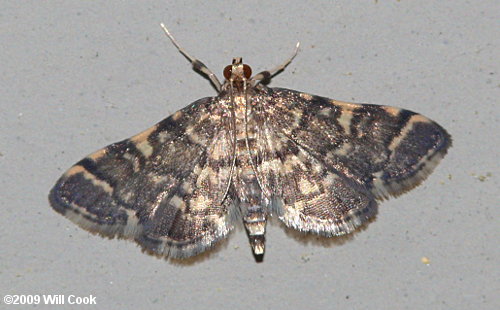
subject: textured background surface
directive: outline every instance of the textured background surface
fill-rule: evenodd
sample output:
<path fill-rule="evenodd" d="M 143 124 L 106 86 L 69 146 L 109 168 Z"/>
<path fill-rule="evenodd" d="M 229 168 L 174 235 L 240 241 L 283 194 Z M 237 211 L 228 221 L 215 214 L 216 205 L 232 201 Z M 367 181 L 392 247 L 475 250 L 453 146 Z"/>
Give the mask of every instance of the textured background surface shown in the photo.
<path fill-rule="evenodd" d="M 283 4 L 266 1 L 245 1 L 244 5 L 226 1 L 206 1 L 167 5 L 165 1 L 22 1 L 3 1 L 0 5 L 1 74 L 0 131 L 0 294 L 59 294 L 97 297 L 98 308 L 218 309 L 306 309 L 499 309 L 499 192 L 499 55 L 499 1 L 420 1 L 337 1 L 333 3 L 294 1 Z M 454 137 L 454 146 L 425 184 L 401 197 L 382 203 L 377 220 L 345 242 L 322 242 L 312 238 L 297 238 L 275 221 L 268 229 L 266 258 L 260 265 L 254 262 L 244 230 L 239 228 L 214 254 L 190 264 L 174 264 L 143 254 L 133 242 L 102 239 L 87 233 L 51 210 L 46 199 L 49 190 L 63 171 L 90 152 L 143 130 L 196 99 L 216 94 L 207 81 L 191 71 L 189 65 L 164 36 L 158 24 L 165 21 L 182 45 L 218 74 L 233 56 L 240 56 L 257 71 L 275 66 L 290 54 L 296 41 L 300 40 L 303 48 L 293 63 L 270 84 L 343 100 L 398 106 L 420 112 L 442 124 Z M 430 259 L 429 266 L 421 262 L 423 256 Z"/>

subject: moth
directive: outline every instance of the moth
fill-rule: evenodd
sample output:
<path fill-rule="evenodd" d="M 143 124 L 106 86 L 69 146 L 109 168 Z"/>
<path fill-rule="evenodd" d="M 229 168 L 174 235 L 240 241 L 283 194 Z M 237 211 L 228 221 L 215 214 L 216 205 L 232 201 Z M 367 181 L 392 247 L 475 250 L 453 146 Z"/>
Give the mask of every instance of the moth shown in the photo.
<path fill-rule="evenodd" d="M 190 61 L 194 69 L 210 80 L 217 91 L 217 96 L 199 99 L 143 132 L 90 154 L 66 171 L 51 190 L 49 200 L 54 209 L 84 229 L 102 236 L 133 239 L 147 252 L 165 257 L 184 258 L 198 254 L 212 247 L 227 235 L 238 223 L 243 222 L 256 260 L 261 261 L 264 253 L 266 224 L 270 216 L 275 216 L 291 229 L 327 236 L 338 236 L 351 233 L 376 215 L 379 201 L 402 194 L 420 184 L 433 170 L 451 146 L 451 137 L 440 125 L 422 115 L 395 107 L 344 102 L 288 89 L 267 87 L 264 82 L 283 70 L 296 57 L 299 43 L 291 57 L 278 67 L 252 76 L 252 69 L 237 57 L 223 71 L 224 83 L 220 83 L 216 76 L 201 62 L 183 50 L 162 23 L 165 32 L 180 53 Z"/>

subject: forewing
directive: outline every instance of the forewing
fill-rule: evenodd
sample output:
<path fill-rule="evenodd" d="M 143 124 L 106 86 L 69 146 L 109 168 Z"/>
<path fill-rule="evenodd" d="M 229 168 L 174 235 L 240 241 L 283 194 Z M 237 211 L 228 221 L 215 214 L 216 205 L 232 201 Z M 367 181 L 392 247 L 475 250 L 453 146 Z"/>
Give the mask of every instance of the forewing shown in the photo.
<path fill-rule="evenodd" d="M 204 98 L 177 112 L 151 128 L 133 137 L 111 145 L 86 157 L 71 168 L 60 178 L 50 193 L 50 201 L 54 209 L 85 229 L 110 237 L 134 238 L 145 250 L 164 256 L 187 257 L 203 251 L 225 236 L 233 226 L 230 222 L 232 199 L 228 196 L 222 203 L 229 178 L 229 168 L 225 167 L 231 159 L 224 158 L 232 153 L 225 154 L 229 138 L 219 114 L 213 111 L 215 98 Z"/>
<path fill-rule="evenodd" d="M 407 110 L 384 106 L 347 103 L 285 89 L 274 88 L 269 90 L 274 114 L 271 120 L 271 127 L 302 147 L 307 153 L 316 158 L 329 170 L 360 188 L 372 193 L 375 197 L 381 199 L 399 195 L 420 184 L 433 170 L 446 153 L 451 144 L 451 137 L 440 125 L 421 115 Z"/>

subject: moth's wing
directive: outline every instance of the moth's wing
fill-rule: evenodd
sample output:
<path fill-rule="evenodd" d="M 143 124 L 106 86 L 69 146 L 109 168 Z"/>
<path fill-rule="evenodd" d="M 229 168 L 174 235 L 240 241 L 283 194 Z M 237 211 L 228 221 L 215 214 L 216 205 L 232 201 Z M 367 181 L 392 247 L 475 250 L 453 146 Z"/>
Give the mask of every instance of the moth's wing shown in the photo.
<path fill-rule="evenodd" d="M 271 119 L 274 130 L 278 130 L 320 161 L 330 170 L 372 193 L 376 198 L 381 199 L 399 195 L 419 185 L 433 170 L 446 153 L 451 144 L 451 136 L 437 123 L 419 114 L 406 110 L 387 106 L 347 103 L 285 89 L 273 88 L 271 98 L 281 98 L 273 104 L 275 116 Z"/>
<path fill-rule="evenodd" d="M 133 239 L 149 252 L 177 258 L 187 257 L 202 252 L 224 237 L 234 227 L 231 222 L 232 202 L 229 196 L 222 203 L 229 178 L 229 165 L 231 153 L 223 154 L 230 147 L 228 133 L 218 114 L 212 112 L 214 98 L 204 98 L 177 112 L 151 128 L 133 137 L 111 145 L 86 157 L 71 168 L 60 178 L 50 193 L 49 199 L 54 209 L 85 229 L 109 237 L 121 237 Z"/>
<path fill-rule="evenodd" d="M 378 213 L 376 199 L 386 198 L 390 195 L 398 195 L 416 186 L 432 171 L 451 144 L 451 138 L 442 127 L 419 114 L 391 107 L 345 103 L 290 90 L 273 88 L 267 90 L 266 98 L 262 100 L 265 111 L 257 121 L 262 136 L 258 141 L 256 159 L 259 163 L 258 174 L 263 181 L 263 191 L 274 200 L 273 210 L 286 225 L 295 229 L 329 235 L 339 235 L 351 232 Z"/>
<path fill-rule="evenodd" d="M 372 195 L 350 180 L 326 166 L 323 162 L 294 141 L 278 132 L 276 132 L 265 139 L 258 140 L 263 144 L 268 144 L 265 152 L 263 146 L 258 153 L 262 158 L 261 163 L 258 167 L 258 175 L 263 181 L 264 193 L 272 198 L 271 211 L 275 214 L 289 227 L 306 232 L 311 232 L 328 236 L 348 234 L 377 214 L 377 204 Z"/>

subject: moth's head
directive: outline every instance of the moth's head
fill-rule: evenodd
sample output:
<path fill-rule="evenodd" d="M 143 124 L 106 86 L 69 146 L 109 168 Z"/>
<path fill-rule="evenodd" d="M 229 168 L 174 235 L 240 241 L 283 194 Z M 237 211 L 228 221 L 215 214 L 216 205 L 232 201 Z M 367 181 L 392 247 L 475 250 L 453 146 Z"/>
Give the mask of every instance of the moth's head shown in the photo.
<path fill-rule="evenodd" d="M 250 79 L 252 72 L 251 68 L 247 64 L 243 64 L 242 61 L 242 57 L 237 57 L 239 58 L 233 58 L 232 64 L 225 67 L 223 71 L 223 74 L 226 80 L 226 81 L 235 82 L 242 82 Z"/>

